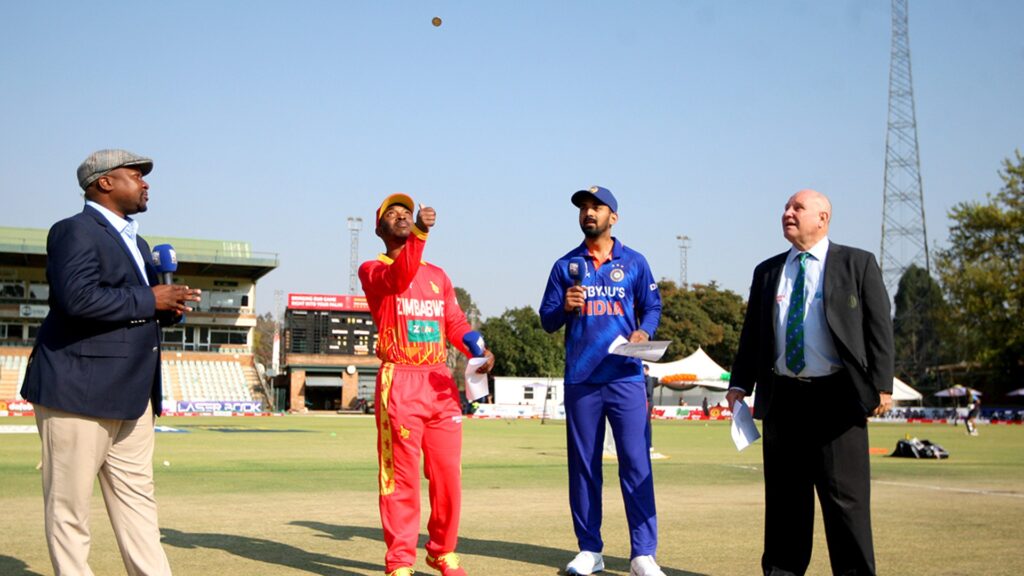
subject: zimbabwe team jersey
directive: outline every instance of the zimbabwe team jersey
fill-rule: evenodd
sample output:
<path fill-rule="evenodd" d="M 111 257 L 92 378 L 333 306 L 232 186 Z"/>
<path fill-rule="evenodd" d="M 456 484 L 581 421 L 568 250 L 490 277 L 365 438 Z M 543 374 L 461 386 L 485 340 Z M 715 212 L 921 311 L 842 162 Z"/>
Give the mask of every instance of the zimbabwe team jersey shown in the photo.
<path fill-rule="evenodd" d="M 382 254 L 375 260 L 364 262 L 359 268 L 359 277 L 378 332 L 376 355 L 384 362 L 411 365 L 431 365 L 445 363 L 447 355 L 446 340 L 450 342 L 469 357 L 461 338 L 471 329 L 458 303 L 450 280 L 442 269 L 421 260 L 427 236 L 415 227 L 397 258 L 393 260 Z"/>
<path fill-rule="evenodd" d="M 644 329 L 652 338 L 660 320 L 661 308 L 660 294 L 646 259 L 640 254 L 615 239 L 611 258 L 595 270 L 594 262 L 584 243 L 557 260 L 552 268 L 539 311 L 543 328 L 552 333 L 565 324 L 566 366 L 564 376 L 565 385 L 584 383 L 601 383 L 643 379 L 640 359 L 608 354 L 608 347 L 618 335 L 627 338 L 637 329 Z M 574 257 L 583 257 L 587 264 L 582 284 L 586 290 L 586 305 L 580 313 L 564 311 L 565 291 L 574 284 L 568 273 L 568 261 Z"/>

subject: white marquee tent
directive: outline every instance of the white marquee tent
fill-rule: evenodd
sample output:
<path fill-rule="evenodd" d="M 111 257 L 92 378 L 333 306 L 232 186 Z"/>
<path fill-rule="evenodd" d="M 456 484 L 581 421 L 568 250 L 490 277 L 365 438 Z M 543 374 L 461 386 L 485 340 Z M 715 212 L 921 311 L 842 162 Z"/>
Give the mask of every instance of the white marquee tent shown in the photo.
<path fill-rule="evenodd" d="M 893 383 L 893 394 L 892 399 L 896 402 L 903 402 L 922 401 L 923 395 L 916 390 L 899 379 L 894 376 Z"/>
<path fill-rule="evenodd" d="M 728 379 L 722 377 L 727 375 L 727 371 L 713 360 L 699 347 L 694 353 L 680 360 L 664 363 L 647 362 L 649 375 L 660 379 L 666 376 L 684 374 L 696 376 L 696 380 L 691 382 L 679 382 L 679 384 L 690 384 L 723 391 L 727 390 L 729 384 Z"/>
<path fill-rule="evenodd" d="M 725 392 L 729 386 L 726 370 L 719 365 L 704 352 L 702 348 L 698 348 L 693 354 L 677 361 L 662 363 L 647 362 L 650 376 L 660 378 L 676 374 L 687 374 L 696 376 L 696 380 L 691 382 L 679 382 L 679 384 L 691 384 Z M 924 396 L 912 387 L 894 376 L 893 383 L 893 400 L 897 402 L 920 402 Z"/>

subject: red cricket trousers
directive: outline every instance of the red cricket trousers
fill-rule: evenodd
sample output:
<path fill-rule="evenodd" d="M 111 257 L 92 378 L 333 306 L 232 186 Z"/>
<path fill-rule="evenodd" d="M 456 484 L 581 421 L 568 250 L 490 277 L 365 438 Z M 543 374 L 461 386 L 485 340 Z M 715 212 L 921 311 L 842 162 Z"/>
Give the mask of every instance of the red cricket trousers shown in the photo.
<path fill-rule="evenodd" d="M 429 484 L 430 515 L 428 525 L 427 553 L 434 557 L 456 550 L 461 502 L 461 473 L 462 415 L 457 387 L 445 365 L 413 366 L 384 362 L 378 375 L 375 399 L 375 412 L 378 434 L 379 480 L 379 506 L 386 547 L 385 572 L 389 573 L 402 566 L 414 566 L 420 521 L 420 460 L 422 452 L 425 472 Z"/>

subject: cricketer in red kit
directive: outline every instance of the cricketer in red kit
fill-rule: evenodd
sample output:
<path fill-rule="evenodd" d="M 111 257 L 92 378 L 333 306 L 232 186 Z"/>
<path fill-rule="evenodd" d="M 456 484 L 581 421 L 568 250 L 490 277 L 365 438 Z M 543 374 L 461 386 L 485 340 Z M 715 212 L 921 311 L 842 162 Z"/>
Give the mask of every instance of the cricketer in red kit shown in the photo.
<path fill-rule="evenodd" d="M 462 411 L 458 390 L 446 364 L 446 340 L 468 356 L 462 337 L 472 329 L 459 305 L 451 281 L 442 269 L 421 260 L 430 228 L 436 223 L 436 210 L 421 205 L 414 224 L 412 199 L 404 194 L 391 194 L 378 207 L 375 233 L 383 240 L 387 252 L 361 265 L 358 273 L 379 335 L 375 353 L 382 362 L 377 381 L 375 410 L 378 433 L 379 476 L 379 505 L 386 547 L 385 573 L 391 576 L 410 576 L 415 561 L 420 517 L 420 452 L 429 484 L 430 517 L 428 522 L 427 563 L 445 576 L 465 576 L 456 554 L 461 498 Z M 487 361 L 478 372 L 488 372 L 494 365 L 493 355 L 486 350 Z"/>

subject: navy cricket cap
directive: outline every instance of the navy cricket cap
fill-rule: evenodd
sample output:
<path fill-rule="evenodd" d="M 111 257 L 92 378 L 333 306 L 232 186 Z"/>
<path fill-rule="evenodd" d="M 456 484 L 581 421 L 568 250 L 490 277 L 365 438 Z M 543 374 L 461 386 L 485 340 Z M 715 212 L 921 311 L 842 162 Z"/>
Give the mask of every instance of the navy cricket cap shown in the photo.
<path fill-rule="evenodd" d="M 575 192 L 571 198 L 572 203 L 576 206 L 579 207 L 584 199 L 588 197 L 595 199 L 599 202 L 608 206 L 613 213 L 617 213 L 617 202 L 610 190 L 599 186 L 593 186 L 588 189 Z"/>

